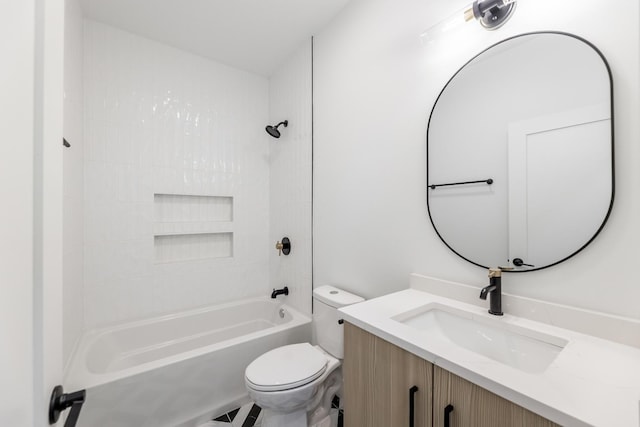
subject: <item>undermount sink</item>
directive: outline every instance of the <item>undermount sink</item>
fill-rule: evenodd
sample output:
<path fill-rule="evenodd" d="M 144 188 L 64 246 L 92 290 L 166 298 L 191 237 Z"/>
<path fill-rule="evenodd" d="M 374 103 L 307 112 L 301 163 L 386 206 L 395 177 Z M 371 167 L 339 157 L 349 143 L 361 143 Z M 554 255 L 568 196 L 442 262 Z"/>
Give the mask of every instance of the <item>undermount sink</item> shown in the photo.
<path fill-rule="evenodd" d="M 496 361 L 528 373 L 542 373 L 549 366 L 566 345 L 568 341 L 562 338 L 504 322 L 502 318 L 490 318 L 437 303 L 432 303 L 421 307 L 392 317 L 392 319 L 413 328 L 429 333 L 429 339 L 438 340 L 453 343 L 461 347 Z"/>

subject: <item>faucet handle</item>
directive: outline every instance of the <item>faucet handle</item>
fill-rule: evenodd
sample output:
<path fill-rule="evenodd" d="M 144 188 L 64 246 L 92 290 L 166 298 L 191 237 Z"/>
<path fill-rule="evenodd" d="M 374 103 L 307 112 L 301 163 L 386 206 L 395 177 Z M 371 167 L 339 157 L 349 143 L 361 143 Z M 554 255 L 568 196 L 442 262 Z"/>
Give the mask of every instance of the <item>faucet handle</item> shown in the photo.
<path fill-rule="evenodd" d="M 497 266 L 499 267 L 495 267 L 489 268 L 489 278 L 494 278 L 501 277 L 501 273 L 504 271 L 511 271 L 515 269 L 512 267 L 505 267 Z"/>

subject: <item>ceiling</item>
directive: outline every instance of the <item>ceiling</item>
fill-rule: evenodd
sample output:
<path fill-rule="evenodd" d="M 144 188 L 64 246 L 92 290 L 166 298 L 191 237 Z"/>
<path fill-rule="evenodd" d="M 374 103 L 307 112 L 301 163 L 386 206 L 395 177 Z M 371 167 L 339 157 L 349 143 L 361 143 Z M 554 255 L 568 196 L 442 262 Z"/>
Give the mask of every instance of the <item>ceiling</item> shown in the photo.
<path fill-rule="evenodd" d="M 331 20 L 350 0 L 81 0 L 85 16 L 90 18 L 163 43 L 248 71 L 268 76 L 302 44 Z"/>

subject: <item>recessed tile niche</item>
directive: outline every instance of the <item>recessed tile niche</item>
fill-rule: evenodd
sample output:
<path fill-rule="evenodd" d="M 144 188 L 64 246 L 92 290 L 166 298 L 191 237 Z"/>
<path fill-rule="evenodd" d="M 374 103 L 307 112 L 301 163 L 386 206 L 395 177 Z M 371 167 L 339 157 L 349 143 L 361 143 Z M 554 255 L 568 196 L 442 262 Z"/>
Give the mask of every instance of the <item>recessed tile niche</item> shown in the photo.
<path fill-rule="evenodd" d="M 169 194 L 154 194 L 154 243 L 155 259 L 156 263 L 174 262 L 212 258 L 228 258 L 233 257 L 233 197 L 225 196 L 212 196 Z"/>

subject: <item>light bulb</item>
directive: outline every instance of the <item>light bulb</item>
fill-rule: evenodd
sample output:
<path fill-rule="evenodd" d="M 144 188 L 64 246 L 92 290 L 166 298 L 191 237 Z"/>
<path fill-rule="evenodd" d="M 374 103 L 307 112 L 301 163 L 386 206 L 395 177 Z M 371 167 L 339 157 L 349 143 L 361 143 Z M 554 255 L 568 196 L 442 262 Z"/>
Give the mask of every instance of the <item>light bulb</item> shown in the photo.
<path fill-rule="evenodd" d="M 422 42 L 428 44 L 433 43 L 444 33 L 451 32 L 463 26 L 468 19 L 473 19 L 473 11 L 472 4 L 469 5 L 457 11 L 452 15 L 429 28 L 420 35 Z M 468 18 L 468 13 L 470 11 L 472 17 Z"/>
<path fill-rule="evenodd" d="M 431 27 L 425 31 L 420 35 L 422 42 L 428 44 L 434 43 L 443 33 L 452 32 L 460 27 L 466 22 L 473 20 L 478 20 L 484 28 L 491 30 L 499 28 L 510 17 L 517 0 L 477 0 Z"/>

